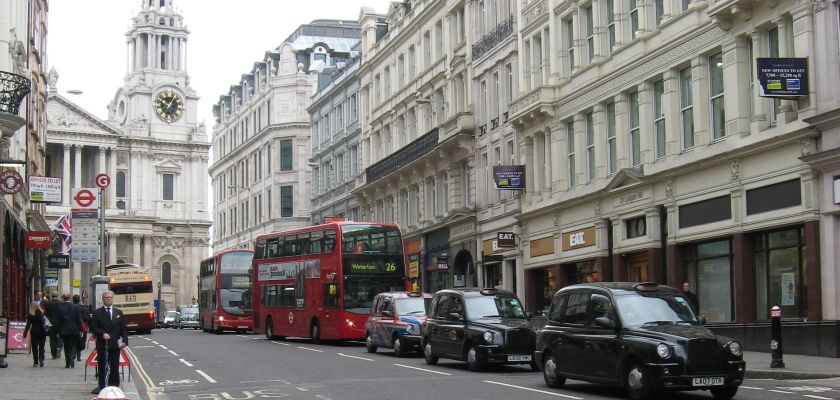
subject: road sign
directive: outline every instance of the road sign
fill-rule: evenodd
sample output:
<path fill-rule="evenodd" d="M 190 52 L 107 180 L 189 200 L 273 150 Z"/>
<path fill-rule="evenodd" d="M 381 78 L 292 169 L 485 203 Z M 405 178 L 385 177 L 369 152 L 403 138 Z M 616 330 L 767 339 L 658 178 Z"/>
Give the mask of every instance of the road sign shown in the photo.
<path fill-rule="evenodd" d="M 98 351 L 95 347 L 85 362 L 86 366 L 94 366 L 98 365 L 98 359 L 97 355 Z M 126 354 L 124 348 L 120 350 L 119 366 L 123 367 L 124 366 L 129 366 L 130 362 Z M 90 337 L 93 338 L 93 336 Z"/>
<path fill-rule="evenodd" d="M 98 189 L 94 188 L 74 188 L 72 192 L 71 201 L 72 201 L 71 208 L 74 209 L 81 209 L 90 210 L 98 208 Z"/>
<path fill-rule="evenodd" d="M 96 210 L 81 211 L 79 210 L 73 210 L 71 216 L 71 230 L 73 233 L 73 247 L 71 251 L 71 262 L 94 262 L 98 261 L 100 248 L 99 241 L 99 219 Z"/>
<path fill-rule="evenodd" d="M 95 178 L 96 184 L 99 188 L 103 190 L 109 186 L 110 182 L 110 178 L 108 175 L 104 173 L 99 173 Z"/>

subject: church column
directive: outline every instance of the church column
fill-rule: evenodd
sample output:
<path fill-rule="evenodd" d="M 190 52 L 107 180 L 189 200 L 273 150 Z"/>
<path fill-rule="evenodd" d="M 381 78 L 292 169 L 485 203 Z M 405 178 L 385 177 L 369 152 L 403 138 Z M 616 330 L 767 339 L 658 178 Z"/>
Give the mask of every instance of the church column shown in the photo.
<path fill-rule="evenodd" d="M 106 152 L 107 148 L 101 145 L 98 149 L 99 155 L 97 164 L 97 168 L 95 172 L 97 174 L 102 173 L 106 173 L 107 171 L 106 160 Z"/>
<path fill-rule="evenodd" d="M 147 51 L 146 58 L 147 68 L 153 68 L 154 64 L 153 63 L 154 57 L 153 59 L 154 49 L 154 35 L 150 33 L 146 33 L 147 41 L 146 47 Z"/>
<path fill-rule="evenodd" d="M 70 190 L 71 186 L 70 177 L 70 172 L 71 168 L 70 166 L 71 156 L 70 151 L 71 145 L 67 144 L 64 144 L 63 160 L 62 183 L 62 206 L 70 206 Z"/>
<path fill-rule="evenodd" d="M 75 145 L 75 158 L 74 183 L 74 187 L 79 188 L 83 187 L 81 182 L 82 178 L 82 161 L 81 157 L 82 151 L 82 145 Z"/>
<path fill-rule="evenodd" d="M 112 264 L 116 263 L 117 257 L 117 249 L 119 236 L 119 233 L 113 232 L 109 232 L 108 251 L 109 255 L 106 263 Z"/>
<path fill-rule="evenodd" d="M 141 258 L 141 246 L 142 234 L 132 234 L 132 243 L 133 247 L 132 256 L 131 262 L 133 263 L 142 265 Z"/>
<path fill-rule="evenodd" d="M 143 259 L 143 263 L 142 265 L 150 267 L 154 266 L 153 261 L 154 263 L 153 256 L 153 236 L 149 234 L 143 236 L 143 248 L 144 252 Z"/>
<path fill-rule="evenodd" d="M 117 168 L 116 170 L 117 162 L 117 147 L 110 147 L 109 158 L 108 173 L 112 182 L 108 188 L 109 208 L 115 209 L 117 200 L 116 196 Z"/>

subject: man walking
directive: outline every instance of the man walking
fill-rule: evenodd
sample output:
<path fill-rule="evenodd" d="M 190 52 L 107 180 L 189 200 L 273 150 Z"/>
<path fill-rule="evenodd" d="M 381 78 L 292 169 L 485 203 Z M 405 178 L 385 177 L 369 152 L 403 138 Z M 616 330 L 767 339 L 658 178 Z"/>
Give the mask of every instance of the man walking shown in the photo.
<path fill-rule="evenodd" d="M 696 294 L 691 291 L 691 284 L 688 282 L 683 282 L 683 295 L 688 301 L 693 311 L 697 314 L 699 314 L 699 302 Z"/>
<path fill-rule="evenodd" d="M 70 293 L 66 293 L 62 295 L 64 301 L 61 305 L 61 318 L 59 326 L 59 331 L 61 335 L 65 353 L 65 368 L 74 368 L 77 355 L 79 340 L 81 333 L 82 320 L 83 318 L 81 308 L 76 304 L 70 303 L 71 297 Z"/>
<path fill-rule="evenodd" d="M 120 350 L 128 344 L 127 329 L 122 311 L 112 306 L 114 293 L 106 290 L 102 295 L 103 306 L 95 310 L 91 320 L 90 331 L 96 338 L 96 345 L 98 368 L 98 387 L 91 391 L 92 394 L 97 394 L 107 386 L 119 386 L 120 382 L 119 369 Z"/>
<path fill-rule="evenodd" d="M 50 292 L 50 301 L 44 305 L 46 318 L 49 320 L 51 327 L 49 331 L 51 357 L 54 360 L 60 357 L 63 346 L 62 341 L 58 327 L 61 317 L 61 304 L 58 299 L 58 292 Z"/>

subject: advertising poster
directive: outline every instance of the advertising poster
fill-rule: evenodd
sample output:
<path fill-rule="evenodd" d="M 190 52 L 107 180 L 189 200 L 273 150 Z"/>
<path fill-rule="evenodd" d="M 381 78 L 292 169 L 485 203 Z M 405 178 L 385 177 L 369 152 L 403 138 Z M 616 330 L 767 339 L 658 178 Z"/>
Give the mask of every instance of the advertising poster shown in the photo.
<path fill-rule="evenodd" d="M 760 89 L 760 96 L 765 97 L 791 97 L 808 96 L 809 88 L 807 69 L 807 58 L 757 58 L 756 61 L 757 76 Z"/>
<path fill-rule="evenodd" d="M 23 335 L 25 328 L 25 322 L 21 321 L 10 321 L 7 334 L 8 338 L 7 343 L 8 351 L 19 350 L 27 351 L 29 348 L 29 343 L 28 338 L 24 338 Z"/>
<path fill-rule="evenodd" d="M 501 166 L 493 166 L 493 179 L 497 189 L 504 190 L 525 190 L 525 165 L 503 165 Z"/>
<path fill-rule="evenodd" d="M 59 203 L 62 202 L 62 178 L 58 178 L 38 176 L 30 176 L 30 194 L 32 202 Z"/>
<path fill-rule="evenodd" d="M 780 279 L 782 288 L 781 293 L 782 293 L 781 300 L 781 306 L 788 306 L 795 305 L 795 299 L 796 295 L 795 290 L 795 273 L 791 272 L 781 273 L 781 279 Z"/>
<path fill-rule="evenodd" d="M 413 254 L 409 256 L 408 275 L 409 278 L 417 278 L 419 275 L 419 254 Z"/>

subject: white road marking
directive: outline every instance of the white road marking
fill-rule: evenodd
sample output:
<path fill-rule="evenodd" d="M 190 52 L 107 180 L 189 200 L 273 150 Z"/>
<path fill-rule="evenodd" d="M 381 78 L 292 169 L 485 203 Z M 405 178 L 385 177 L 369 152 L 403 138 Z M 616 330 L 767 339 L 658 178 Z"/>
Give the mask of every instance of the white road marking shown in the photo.
<path fill-rule="evenodd" d="M 345 354 L 341 353 L 337 353 L 339 356 L 357 359 L 369 361 L 374 361 L 373 359 L 355 356 Z"/>
<path fill-rule="evenodd" d="M 172 354 L 174 356 L 178 357 L 178 354 L 171 350 L 168 350 L 168 352 Z"/>
<path fill-rule="evenodd" d="M 322 400 L 332 400 L 331 398 L 321 395 L 316 395 L 314 396 Z"/>
<path fill-rule="evenodd" d="M 248 336 L 244 335 L 236 335 L 236 336 L 244 338 L 248 338 Z"/>
<path fill-rule="evenodd" d="M 582 398 L 558 393 L 551 392 L 535 389 L 514 385 L 498 382 L 485 380 L 484 382 L 498 385 L 510 387 L 530 391 L 545 394 L 561 397 L 577 400 L 583 400 Z"/>
<path fill-rule="evenodd" d="M 178 360 L 184 364 L 189 367 L 193 367 L 194 365 L 188 362 L 184 359 L 182 359 Z"/>
<path fill-rule="evenodd" d="M 431 370 L 422 368 L 405 365 L 399 364 L 393 364 L 393 365 L 406 368 L 418 370 L 432 373 L 450 376 L 453 374 L 448 373 Z"/>
<path fill-rule="evenodd" d="M 740 388 L 756 390 L 764 390 L 763 388 L 755 387 L 745 386 L 741 385 Z"/>
<path fill-rule="evenodd" d="M 778 390 L 768 389 L 769 392 L 772 392 L 786 394 L 793 394 L 794 392 Z"/>
<path fill-rule="evenodd" d="M 255 337 L 250 339 L 254 340 L 262 340 L 262 338 L 258 337 Z"/>
<path fill-rule="evenodd" d="M 297 346 L 298 348 L 310 351 L 319 352 L 323 352 L 323 350 L 321 350 L 305 347 L 301 346 Z"/>
<path fill-rule="evenodd" d="M 163 345 L 160 345 L 158 346 L 165 350 L 169 350 L 168 349 L 167 347 Z"/>
<path fill-rule="evenodd" d="M 830 398 L 813 395 L 806 395 L 808 394 L 802 396 L 812 398 L 823 400 L 833 400 Z"/>
<path fill-rule="evenodd" d="M 278 345 L 291 346 L 287 343 L 279 342 L 275 341 L 271 341 L 271 343 L 278 344 Z"/>
<path fill-rule="evenodd" d="M 200 370 L 196 370 L 197 373 L 201 375 L 208 381 L 211 383 L 216 383 L 218 382 L 202 371 Z"/>
<path fill-rule="evenodd" d="M 251 383 L 273 382 L 279 382 L 288 385 L 291 383 L 286 380 L 281 379 L 279 380 L 268 380 L 248 381 L 244 381 L 240 382 L 240 384 Z"/>
<path fill-rule="evenodd" d="M 150 348 L 156 347 L 154 346 L 149 345 L 147 346 L 132 346 L 133 349 Z"/>
<path fill-rule="evenodd" d="M 296 389 L 301 391 L 303 392 L 307 392 L 310 390 L 308 389 L 317 388 L 321 388 L 326 386 L 319 386 L 315 385 L 317 386 L 307 386 L 295 387 Z"/>
<path fill-rule="evenodd" d="M 152 339 L 152 343 L 156 345 L 159 345 L 159 343 L 153 340 Z"/>

